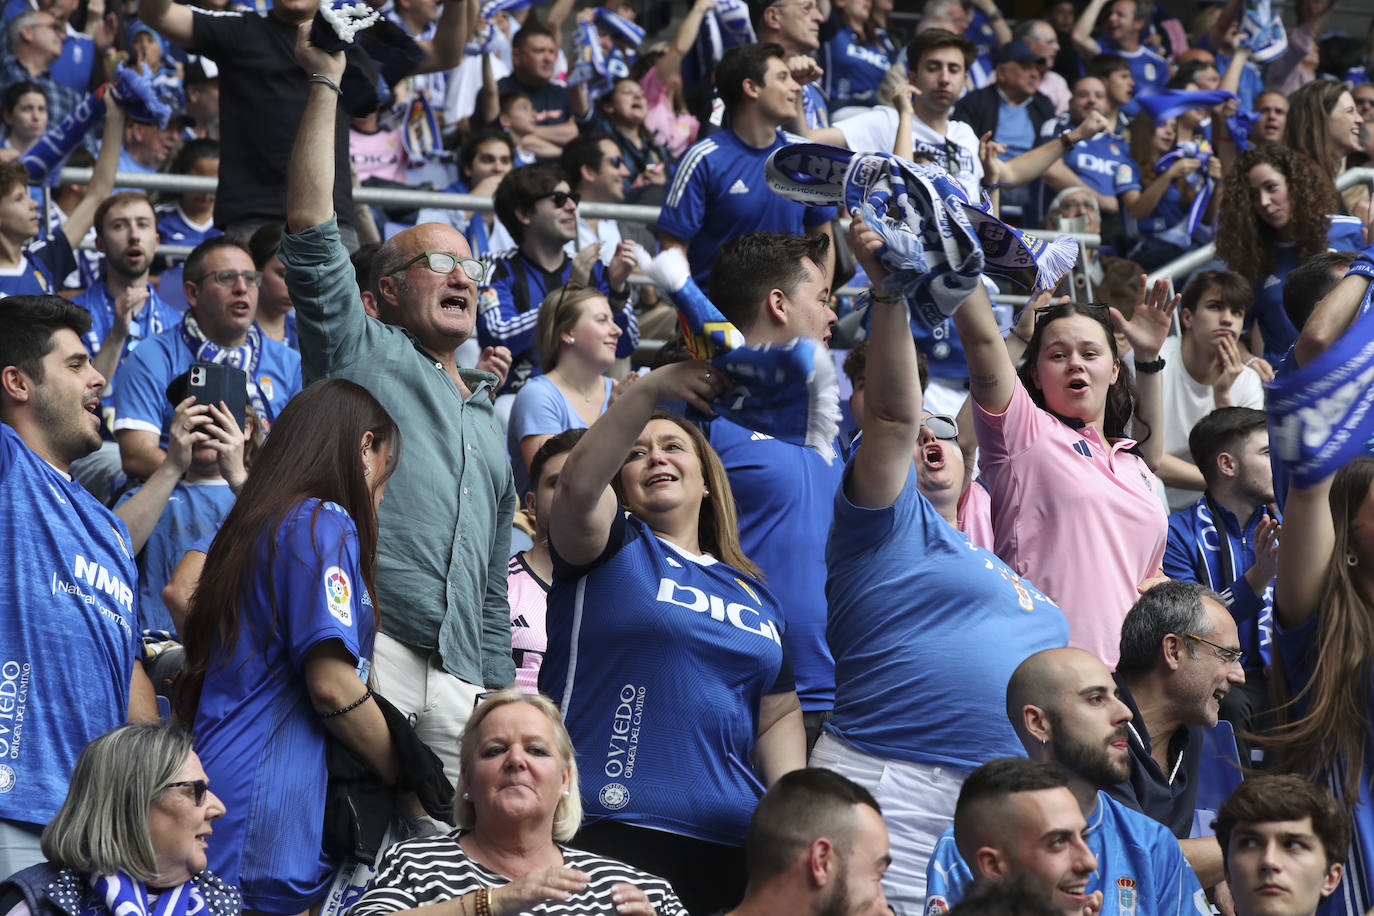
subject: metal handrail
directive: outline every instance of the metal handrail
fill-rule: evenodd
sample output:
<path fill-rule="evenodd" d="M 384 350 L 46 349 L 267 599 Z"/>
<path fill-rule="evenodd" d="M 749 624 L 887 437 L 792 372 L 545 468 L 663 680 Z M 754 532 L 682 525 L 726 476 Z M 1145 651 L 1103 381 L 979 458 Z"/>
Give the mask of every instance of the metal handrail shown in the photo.
<path fill-rule="evenodd" d="M 1150 276 L 1151 281 L 1158 278 L 1173 279 L 1185 276 L 1215 259 L 1215 243 L 1208 244 L 1187 253 L 1157 269 Z M 1356 184 L 1362 183 L 1374 185 L 1374 168 L 1365 167 L 1347 170 L 1337 177 L 1336 182 L 1338 190 L 1344 190 Z"/>

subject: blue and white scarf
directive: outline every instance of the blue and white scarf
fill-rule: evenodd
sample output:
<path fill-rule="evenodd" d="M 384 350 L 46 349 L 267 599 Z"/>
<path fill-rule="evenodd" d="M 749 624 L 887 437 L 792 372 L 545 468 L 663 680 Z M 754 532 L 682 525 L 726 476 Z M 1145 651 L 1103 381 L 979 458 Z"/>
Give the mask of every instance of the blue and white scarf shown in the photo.
<path fill-rule="evenodd" d="M 986 266 L 1036 291 L 1055 287 L 1076 261 L 1079 246 L 1065 236 L 1048 243 L 1016 230 L 997 219 L 986 205 L 969 202 L 961 187 L 936 165 L 917 164 L 888 153 L 857 153 L 820 144 L 804 143 L 780 147 L 766 161 L 765 174 L 770 187 L 782 196 L 806 204 L 840 204 L 849 214 L 861 214 L 884 242 L 877 255 L 889 272 L 883 288 L 904 295 L 913 318 L 931 329 L 943 323 L 975 289 Z"/>
<path fill-rule="evenodd" d="M 1195 189 L 1193 201 L 1183 220 L 1159 233 L 1158 238 L 1182 249 L 1190 249 L 1200 228 L 1211 228 L 1202 226 L 1202 219 L 1215 189 L 1215 180 L 1207 173 L 1207 166 L 1214 153 L 1193 141 L 1187 141 L 1177 145 L 1158 159 L 1155 166 L 1155 175 L 1164 174 L 1175 162 L 1185 158 L 1198 158 L 1202 165 L 1184 180 L 1187 185 Z M 1210 239 L 1199 239 L 1204 243 Z"/>
<path fill-rule="evenodd" d="M 1357 456 L 1374 454 L 1374 282 L 1370 283 L 1355 319 L 1341 337 L 1308 364 L 1267 384 L 1266 408 L 1273 455 L 1283 462 L 1294 486 L 1308 488 L 1327 477 Z M 1352 264 L 1347 276 L 1356 275 L 1374 279 L 1374 261 L 1367 252 Z"/>
<path fill-rule="evenodd" d="M 152 124 L 165 129 L 172 110 L 160 99 L 152 81 L 152 75 L 146 64 L 139 64 L 139 69 L 122 65 L 117 70 L 115 82 L 100 87 L 84 99 L 59 123 L 50 127 L 21 158 L 35 182 L 43 182 L 51 172 L 59 166 L 83 139 L 93 125 L 103 117 L 105 109 L 100 102 L 107 91 L 129 118 L 137 123 Z"/>
<path fill-rule="evenodd" d="M 205 903 L 198 888 L 190 881 L 161 892 L 150 911 L 147 891 L 144 883 L 121 872 L 110 875 L 90 874 L 89 879 L 92 887 L 103 900 L 110 916 L 194 916 L 205 909 Z"/>
<path fill-rule="evenodd" d="M 1282 18 L 1272 10 L 1271 0 L 1249 0 L 1237 33 L 1236 45 L 1251 50 L 1251 60 L 1258 65 L 1266 64 L 1282 56 L 1287 49 L 1288 44 Z"/>
<path fill-rule="evenodd" d="M 407 107 L 403 137 L 403 142 L 407 157 L 412 166 L 425 162 L 431 157 L 442 150 L 442 140 L 435 116 L 428 100 L 428 93 L 420 89 Z"/>
<path fill-rule="evenodd" d="M 1135 96 L 1135 100 L 1143 111 L 1158 125 L 1189 110 L 1214 108 L 1238 97 L 1234 94 L 1224 90 L 1187 90 L 1163 89 Z"/>
<path fill-rule="evenodd" d="M 651 259 L 641 246 L 635 247 L 642 271 L 669 296 L 677 308 L 684 337 L 694 359 L 707 361 L 727 372 L 734 385 L 711 404 L 717 414 L 745 427 L 781 440 L 815 449 L 829 464 L 837 457 L 834 446 L 840 420 L 838 379 L 833 360 L 822 343 L 802 337 L 780 346 L 751 346 L 691 279 L 690 267 L 680 250 L 668 249 Z"/>
<path fill-rule="evenodd" d="M 747 2 L 743 0 L 717 0 L 715 8 L 707 11 L 697 41 L 711 67 L 718 63 L 726 50 L 737 45 L 754 44 L 757 40 L 751 22 Z"/>
<path fill-rule="evenodd" d="M 599 81 L 605 73 L 605 59 L 595 25 L 590 22 L 578 22 L 573 35 L 573 50 L 566 82 L 570 86 Z"/>
<path fill-rule="evenodd" d="M 631 48 L 636 48 L 643 43 L 646 33 L 644 29 L 633 22 L 603 7 L 596 7 L 594 11 L 594 20 L 596 24 L 610 33 L 619 41 L 623 42 Z"/>
<path fill-rule="evenodd" d="M 249 402 L 258 418 L 266 427 L 270 417 L 266 402 L 256 382 L 263 344 L 261 332 L 256 324 L 249 327 L 245 343 L 236 348 L 222 348 L 206 337 L 200 328 L 192 312 L 188 311 L 183 318 L 180 331 L 183 341 L 193 354 L 195 361 L 225 364 L 244 371 L 247 376 L 247 391 Z"/>

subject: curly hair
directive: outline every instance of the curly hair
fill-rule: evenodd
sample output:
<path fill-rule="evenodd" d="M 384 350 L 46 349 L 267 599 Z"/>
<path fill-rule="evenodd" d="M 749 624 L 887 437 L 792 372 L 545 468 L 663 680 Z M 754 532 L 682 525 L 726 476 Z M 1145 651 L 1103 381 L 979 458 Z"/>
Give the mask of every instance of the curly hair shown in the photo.
<path fill-rule="evenodd" d="M 1281 144 L 1261 144 L 1241 152 L 1222 184 L 1216 245 L 1217 254 L 1228 266 L 1255 285 L 1276 268 L 1276 244 L 1282 240 L 1297 243 L 1299 263 L 1327 249 L 1328 215 L 1339 211 L 1339 202 L 1334 186 L 1322 174 L 1310 158 Z M 1250 185 L 1249 174 L 1258 165 L 1269 165 L 1282 174 L 1287 182 L 1291 213 L 1290 222 L 1282 234 L 1260 219 L 1256 211 L 1256 196 Z"/>

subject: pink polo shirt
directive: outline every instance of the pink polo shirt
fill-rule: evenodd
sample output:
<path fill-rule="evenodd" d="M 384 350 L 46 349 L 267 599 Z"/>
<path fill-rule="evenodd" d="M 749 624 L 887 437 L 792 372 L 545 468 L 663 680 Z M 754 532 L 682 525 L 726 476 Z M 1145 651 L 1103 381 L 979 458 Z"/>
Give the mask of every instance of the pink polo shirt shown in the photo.
<path fill-rule="evenodd" d="M 971 543 L 996 553 L 991 508 L 991 494 L 980 482 L 972 480 L 961 496 L 957 506 L 957 518 L 959 530 L 965 533 Z"/>
<path fill-rule="evenodd" d="M 1119 655 L 1120 625 L 1137 596 L 1136 585 L 1160 570 L 1167 534 L 1167 517 L 1155 490 L 1155 478 L 1142 458 L 1127 451 L 1135 442 L 1124 438 L 1105 443 L 1090 425 L 1077 430 L 1036 406 L 1019 379 L 1010 403 L 1002 415 L 989 414 L 974 403 L 974 420 L 980 451 L 979 464 L 991 490 L 996 554 L 1056 601 L 1070 622 L 1070 645 L 1091 651 L 1114 669 Z"/>

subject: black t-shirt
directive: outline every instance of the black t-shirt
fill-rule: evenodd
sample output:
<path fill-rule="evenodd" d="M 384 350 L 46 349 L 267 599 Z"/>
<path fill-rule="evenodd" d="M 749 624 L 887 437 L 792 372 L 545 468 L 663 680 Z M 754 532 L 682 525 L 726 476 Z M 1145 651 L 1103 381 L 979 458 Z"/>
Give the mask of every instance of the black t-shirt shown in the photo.
<path fill-rule="evenodd" d="M 291 150 L 310 89 L 308 78 L 294 58 L 297 28 L 272 16 L 240 11 L 209 12 L 193 7 L 193 42 L 187 50 L 213 59 L 219 65 L 221 142 L 222 150 L 214 217 L 215 226 L 223 227 L 240 220 L 285 221 L 286 175 Z M 349 115 L 341 104 L 336 120 L 334 209 L 341 225 L 353 225 L 348 146 Z M 349 67 L 360 66 L 376 74 L 364 51 L 356 46 L 348 51 Z"/>
<path fill-rule="evenodd" d="M 567 88 L 550 83 L 540 87 L 531 87 L 520 81 L 512 74 L 501 79 L 497 85 L 498 97 L 515 92 L 522 92 L 530 97 L 540 126 L 565 123 L 572 118 L 570 93 Z"/>

